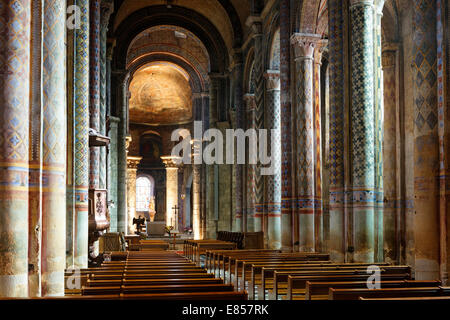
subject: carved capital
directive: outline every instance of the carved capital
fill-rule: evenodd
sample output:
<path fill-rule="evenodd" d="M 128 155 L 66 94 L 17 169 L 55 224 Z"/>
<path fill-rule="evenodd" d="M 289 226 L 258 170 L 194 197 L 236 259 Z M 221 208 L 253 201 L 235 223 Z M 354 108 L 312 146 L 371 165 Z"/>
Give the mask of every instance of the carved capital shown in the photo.
<path fill-rule="evenodd" d="M 246 110 L 249 111 L 253 111 L 255 108 L 255 94 L 245 94 L 243 98 L 244 98 L 244 102 L 246 103 Z"/>
<path fill-rule="evenodd" d="M 140 163 L 143 158 L 141 157 L 128 156 L 127 159 L 127 167 L 128 169 L 132 169 L 136 170 L 138 167 Z"/>
<path fill-rule="evenodd" d="M 350 0 L 350 8 L 352 8 L 358 6 L 373 6 L 374 4 L 374 0 Z"/>
<path fill-rule="evenodd" d="M 102 0 L 101 3 L 101 28 L 103 28 L 107 29 L 109 23 L 110 17 L 114 10 L 114 2 L 111 0 Z"/>
<path fill-rule="evenodd" d="M 253 36 L 261 36 L 262 34 L 262 20 L 260 16 L 252 15 L 248 17 L 245 24 L 246 24 L 246 26 L 250 28 Z"/>
<path fill-rule="evenodd" d="M 162 156 L 161 159 L 164 164 L 166 168 L 178 168 L 182 166 L 182 158 L 177 156 Z"/>
<path fill-rule="evenodd" d="M 314 55 L 314 59 L 316 64 L 321 64 L 322 62 L 322 57 L 323 53 L 326 49 L 328 45 L 328 40 L 324 39 L 322 39 L 317 42 Z"/>
<path fill-rule="evenodd" d="M 266 89 L 269 90 L 280 90 L 280 72 L 277 70 L 268 70 L 264 75 L 264 76 L 266 80 Z"/>
<path fill-rule="evenodd" d="M 313 59 L 314 50 L 319 40 L 321 40 L 321 35 L 315 34 L 297 33 L 291 36 L 291 43 L 294 47 L 295 59 Z"/>

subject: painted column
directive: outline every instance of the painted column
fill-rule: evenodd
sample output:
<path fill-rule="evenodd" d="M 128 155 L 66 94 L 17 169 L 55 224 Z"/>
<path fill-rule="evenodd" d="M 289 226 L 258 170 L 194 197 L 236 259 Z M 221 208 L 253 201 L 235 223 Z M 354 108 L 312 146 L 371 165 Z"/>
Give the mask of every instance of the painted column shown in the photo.
<path fill-rule="evenodd" d="M 384 198 L 383 191 L 383 130 L 384 132 L 383 121 L 384 104 L 383 95 L 383 89 L 382 50 L 381 37 L 382 31 L 381 26 L 382 12 L 385 0 L 378 0 L 375 7 L 374 26 L 374 72 L 375 76 L 374 89 L 375 99 L 374 112 L 374 121 L 375 141 L 374 150 L 375 172 L 375 217 L 375 261 L 380 262 L 384 261 L 383 218 L 383 202 Z"/>
<path fill-rule="evenodd" d="M 413 84 L 414 106 L 414 198 L 415 218 L 414 222 L 415 240 L 415 275 L 417 280 L 432 279 L 439 279 L 439 183 L 436 179 L 439 175 L 439 143 L 438 128 L 436 66 L 437 59 L 436 32 L 436 1 L 429 0 L 421 1 L 415 0 L 411 2 L 414 7 L 413 30 Z"/>
<path fill-rule="evenodd" d="M 254 60 L 255 80 L 255 128 L 257 131 L 264 128 L 264 71 L 263 42 L 262 21 L 260 17 L 256 16 L 250 16 L 246 22 L 247 26 L 251 27 L 255 56 Z M 262 220 L 264 212 L 264 176 L 262 176 L 260 170 L 261 164 L 259 163 L 253 167 L 255 168 L 254 176 L 255 194 L 254 217 L 254 231 L 257 232 L 263 231 L 263 227 Z"/>
<path fill-rule="evenodd" d="M 90 40 L 89 44 L 90 52 L 90 96 L 89 106 L 90 118 L 90 128 L 99 133 L 101 129 L 100 124 L 100 33 L 101 13 L 100 6 L 101 0 L 90 0 Z M 89 189 L 99 189 L 100 185 L 100 147 L 90 147 L 90 154 Z"/>
<path fill-rule="evenodd" d="M 100 101 L 99 108 L 100 113 L 99 116 L 99 134 L 106 135 L 107 96 L 107 35 L 110 16 L 113 10 L 113 1 L 104 0 L 101 1 L 100 22 L 100 93 L 99 97 Z M 107 148 L 102 146 L 99 150 L 99 189 L 107 189 Z"/>
<path fill-rule="evenodd" d="M 401 204 L 398 176 L 400 170 L 399 153 L 401 147 L 398 140 L 399 130 L 399 115 L 400 113 L 398 101 L 398 85 L 396 79 L 397 70 L 396 63 L 397 48 L 393 45 L 383 46 L 382 58 L 384 97 L 384 129 L 383 152 L 384 158 L 383 165 L 384 199 L 385 199 L 383 212 L 384 246 L 385 261 L 391 263 L 395 263 L 398 258 L 396 233 L 397 227 L 397 211 Z"/>
<path fill-rule="evenodd" d="M 293 248 L 293 225 L 292 221 L 293 217 L 293 173 L 292 165 L 293 161 L 292 144 L 292 113 L 290 88 L 291 76 L 290 72 L 291 66 L 291 49 L 290 38 L 291 34 L 290 25 L 290 0 L 280 0 L 280 80 L 281 120 L 281 141 L 282 151 L 281 155 L 282 167 L 281 171 L 282 203 L 281 232 L 282 230 L 282 249 L 285 251 L 291 251 Z"/>
<path fill-rule="evenodd" d="M 315 250 L 321 252 L 323 251 L 323 244 L 324 240 L 323 229 L 323 204 L 322 199 L 323 195 L 322 190 L 322 151 L 322 128 L 325 124 L 322 123 L 321 110 L 321 77 L 322 55 L 328 43 L 328 40 L 319 40 L 316 46 L 314 56 L 314 133 L 314 152 L 315 198 L 314 231 L 315 229 Z"/>
<path fill-rule="evenodd" d="M 41 83 L 42 75 L 42 18 L 43 20 L 42 11 L 43 9 L 41 1 L 33 1 L 32 5 L 31 48 L 31 68 L 30 89 L 31 93 L 30 108 L 30 122 L 29 161 L 30 168 L 28 181 L 29 185 L 28 236 L 28 291 L 29 297 L 41 297 L 41 277 L 42 221 L 42 188 L 41 183 L 43 170 L 42 163 L 42 103 L 41 99 L 42 93 Z M 68 210 L 67 214 L 73 213 Z"/>
<path fill-rule="evenodd" d="M 66 125 L 66 118 L 65 53 L 66 2 L 59 0 L 43 1 L 43 49 L 42 53 L 43 63 L 42 79 L 43 145 L 43 166 L 44 170 L 43 177 L 42 212 L 42 296 L 64 296 L 64 276 L 66 252 Z"/>
<path fill-rule="evenodd" d="M 272 160 L 271 166 L 273 169 L 273 173 L 266 176 L 266 194 L 267 220 L 268 227 L 267 232 L 268 245 L 269 249 L 281 249 L 281 145 L 279 142 L 281 138 L 280 97 L 280 71 L 268 70 L 265 75 L 266 83 L 266 129 L 271 131 L 269 135 L 270 139 L 268 142 L 268 152 L 271 156 Z"/>
<path fill-rule="evenodd" d="M 174 212 L 174 207 L 178 205 L 178 172 L 179 166 L 176 162 L 176 157 L 170 156 L 161 157 L 161 158 L 166 168 L 166 225 L 176 228 L 176 224 Z"/>
<path fill-rule="evenodd" d="M 344 111 L 345 107 L 344 102 L 345 95 L 344 94 L 345 83 L 344 78 L 344 25 L 343 2 L 340 0 L 328 0 L 329 20 L 329 56 L 330 60 L 329 69 L 329 111 L 330 115 L 329 132 L 329 154 L 330 168 L 329 172 L 330 190 L 329 202 L 330 218 L 330 235 L 329 244 L 330 256 L 333 261 L 344 262 L 345 258 L 345 224 L 344 205 L 345 199 L 344 194 L 345 190 L 344 151 L 344 132 L 345 128 L 344 123 Z"/>
<path fill-rule="evenodd" d="M 315 181 L 314 172 L 314 126 L 313 117 L 314 113 L 313 96 L 313 61 L 314 47 L 321 37 L 318 35 L 297 33 L 292 36 L 291 40 L 295 50 L 297 79 L 296 80 L 296 106 L 297 130 L 296 143 L 298 147 L 296 152 L 297 166 L 297 203 L 296 208 L 299 218 L 299 251 L 304 252 L 311 252 L 315 250 L 314 210 L 316 202 L 314 196 L 314 186 Z"/>
<path fill-rule="evenodd" d="M 81 24 L 79 29 L 75 29 L 75 53 L 74 58 L 75 62 L 74 87 L 74 125 L 75 129 L 74 138 L 74 161 L 75 199 L 74 228 L 73 244 L 74 266 L 78 268 L 87 268 L 88 264 L 88 198 L 89 176 L 89 73 L 89 0 L 77 0 L 76 5 L 79 5 L 81 16 Z"/>
<path fill-rule="evenodd" d="M 30 52 L 31 1 L 27 0 L 0 3 L 0 23 L 3 27 L 0 36 L 0 136 L 0 168 L 1 172 L 0 197 L 0 297 L 28 297 L 28 209 L 29 141 L 29 130 Z"/>
<path fill-rule="evenodd" d="M 135 226 L 133 224 L 133 218 L 137 218 L 136 213 L 136 185 L 137 171 L 139 164 L 143 157 L 138 157 L 128 156 L 127 159 L 127 207 L 128 229 L 127 231 L 129 235 L 134 234 L 135 230 Z"/>
<path fill-rule="evenodd" d="M 200 195 L 201 187 L 201 165 L 197 164 L 193 160 L 193 172 L 192 191 L 193 195 L 192 199 L 193 213 L 192 224 L 192 228 L 194 236 L 194 240 L 198 240 L 203 239 L 203 234 L 199 231 L 201 231 L 201 210 L 200 203 L 201 205 L 200 199 L 201 193 Z M 194 140 L 193 147 L 193 151 L 192 155 L 194 160 L 200 156 L 201 141 Z"/>
<path fill-rule="evenodd" d="M 351 136 L 352 177 L 351 198 L 354 219 L 353 223 L 354 233 L 354 262 L 373 262 L 375 253 L 375 200 L 376 202 L 374 147 L 375 143 L 374 120 L 374 77 L 373 16 L 374 12 L 373 1 L 353 0 L 350 7 L 352 19 L 352 58 L 351 79 L 352 101 L 350 115 L 352 125 Z"/>
<path fill-rule="evenodd" d="M 127 173 L 127 126 L 128 118 L 127 120 L 128 97 L 128 84 L 129 74 L 125 71 L 119 71 L 114 73 L 114 75 L 117 79 L 116 83 L 118 87 L 117 98 L 117 104 L 120 121 L 118 129 L 118 135 L 117 152 L 118 162 L 117 179 L 118 183 L 117 200 L 117 231 L 125 233 L 127 232 L 127 191 L 126 187 Z"/>
<path fill-rule="evenodd" d="M 118 232 L 118 216 L 117 212 L 118 204 L 118 130 L 120 119 L 116 117 L 109 116 L 109 130 L 108 134 L 111 140 L 110 143 L 108 157 L 108 186 L 107 184 L 108 192 L 108 200 L 113 202 L 115 204 L 109 207 L 110 213 L 110 232 Z"/>
<path fill-rule="evenodd" d="M 242 56 L 241 52 L 235 52 L 234 57 L 233 75 L 234 77 L 234 94 L 235 116 L 236 129 L 244 129 L 244 118 L 243 95 L 243 69 Z M 234 198 L 236 209 L 235 215 L 236 217 L 237 231 L 244 232 L 246 231 L 246 217 L 243 216 L 243 171 L 244 165 L 235 163 L 234 167 L 235 181 Z"/>
<path fill-rule="evenodd" d="M 256 165 L 247 163 L 246 168 L 246 194 L 247 228 L 246 232 L 251 232 L 255 230 L 254 220 L 255 210 L 255 199 L 256 187 L 255 183 Z M 247 94 L 243 97 L 246 103 L 247 123 L 247 129 L 255 129 L 255 94 Z"/>
<path fill-rule="evenodd" d="M 207 230 L 216 230 L 215 213 L 215 194 L 214 190 L 215 182 L 215 178 L 214 171 L 215 165 L 206 165 L 206 196 L 206 219 L 205 223 L 206 225 L 206 230 L 200 234 L 206 235 Z M 208 129 L 217 127 L 218 115 L 218 91 L 220 84 L 220 75 L 216 74 L 210 74 L 210 85 L 209 108 L 209 112 L 207 125 L 209 125 L 203 129 L 206 131 Z"/>

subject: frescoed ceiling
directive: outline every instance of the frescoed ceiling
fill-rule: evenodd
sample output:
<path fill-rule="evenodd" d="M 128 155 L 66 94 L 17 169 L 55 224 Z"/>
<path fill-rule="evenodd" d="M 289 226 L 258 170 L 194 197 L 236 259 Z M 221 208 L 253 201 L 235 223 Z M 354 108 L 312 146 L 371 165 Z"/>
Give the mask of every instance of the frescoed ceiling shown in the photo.
<path fill-rule="evenodd" d="M 142 67 L 135 73 L 130 85 L 130 91 L 131 95 L 129 103 L 129 112 L 130 122 L 135 123 L 142 123 L 154 125 L 169 125 L 185 123 L 192 121 L 192 93 L 188 73 L 177 65 L 169 62 L 153 62 Z"/>

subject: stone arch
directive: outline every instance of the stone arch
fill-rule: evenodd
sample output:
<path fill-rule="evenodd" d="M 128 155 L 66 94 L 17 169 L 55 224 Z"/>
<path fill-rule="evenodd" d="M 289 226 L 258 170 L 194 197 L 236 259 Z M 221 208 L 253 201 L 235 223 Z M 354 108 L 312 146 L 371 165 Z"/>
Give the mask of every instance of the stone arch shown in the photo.
<path fill-rule="evenodd" d="M 228 51 L 224 41 L 218 30 L 207 18 L 192 10 L 183 7 L 173 6 L 169 9 L 165 6 L 160 5 L 143 8 L 133 13 L 120 23 L 115 33 L 116 37 L 116 44 L 113 61 L 116 69 L 125 69 L 127 53 L 130 45 L 134 38 L 142 32 L 151 27 L 161 25 L 174 25 L 188 30 L 197 36 L 202 42 L 206 48 L 210 57 L 211 72 L 221 72 L 225 71 L 229 61 Z"/>

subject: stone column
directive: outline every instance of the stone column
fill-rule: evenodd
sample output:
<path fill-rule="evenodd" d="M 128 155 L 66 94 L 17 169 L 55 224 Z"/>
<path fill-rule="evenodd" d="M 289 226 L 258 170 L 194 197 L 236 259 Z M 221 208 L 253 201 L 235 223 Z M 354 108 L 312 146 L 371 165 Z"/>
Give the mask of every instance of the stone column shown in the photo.
<path fill-rule="evenodd" d="M 215 220 L 215 194 L 214 190 L 215 182 L 215 178 L 214 169 L 215 165 L 206 165 L 206 196 L 206 229 L 201 232 L 202 235 L 206 235 L 207 230 L 216 230 L 217 223 Z M 211 83 L 210 86 L 209 107 L 209 111 L 207 127 L 205 127 L 205 131 L 208 129 L 217 127 L 218 115 L 218 91 L 220 84 L 220 75 L 216 74 L 210 74 L 210 79 Z"/>
<path fill-rule="evenodd" d="M 128 221 L 128 229 L 127 231 L 129 235 L 134 234 L 134 229 L 133 220 L 136 216 L 136 186 L 137 170 L 141 160 L 142 160 L 142 157 L 138 157 L 128 156 L 127 159 L 127 205 L 128 215 L 127 213 Z"/>
<path fill-rule="evenodd" d="M 234 57 L 233 75 L 234 79 L 234 93 L 235 115 L 235 121 L 236 129 L 244 129 L 244 118 L 243 95 L 243 73 L 242 52 L 235 52 Z M 243 216 L 243 171 L 244 165 L 236 163 L 234 166 L 235 180 L 234 199 L 236 207 L 235 217 L 236 216 L 237 231 L 246 232 L 246 217 Z"/>
<path fill-rule="evenodd" d="M 272 132 L 268 135 L 271 139 L 268 143 L 268 152 L 271 156 L 273 162 L 270 164 L 273 170 L 272 173 L 266 176 L 266 197 L 267 219 L 267 231 L 268 247 L 271 249 L 281 249 L 281 146 L 280 142 L 281 138 L 280 97 L 280 71 L 268 70 L 265 75 L 266 83 L 266 128 Z"/>
<path fill-rule="evenodd" d="M 293 247 L 293 225 L 292 221 L 293 217 L 293 173 L 292 165 L 293 161 L 292 144 L 292 112 L 290 87 L 291 77 L 290 71 L 291 67 L 291 47 L 290 40 L 291 32 L 290 27 L 291 23 L 290 12 L 290 0 L 280 0 L 280 80 L 281 120 L 281 137 L 282 151 L 281 155 L 282 167 L 281 171 L 282 175 L 281 179 L 282 183 L 282 215 L 281 219 L 282 241 L 282 249 L 289 252 Z"/>
<path fill-rule="evenodd" d="M 345 144 L 344 135 L 345 127 L 344 123 L 345 97 L 344 91 L 345 87 L 344 68 L 344 13 L 343 2 L 340 0 L 328 0 L 329 20 L 329 55 L 330 59 L 329 72 L 329 111 L 330 115 L 329 130 L 329 154 L 330 168 L 329 172 L 330 190 L 329 202 L 330 218 L 330 235 L 329 246 L 331 259 L 334 261 L 344 262 L 345 258 L 345 214 L 344 210 L 345 194 L 345 177 L 344 158 L 345 154 L 344 149 Z"/>
<path fill-rule="evenodd" d="M 351 79 L 352 101 L 350 113 L 351 127 L 351 144 L 352 186 L 350 187 L 353 213 L 354 247 L 354 262 L 373 262 L 375 253 L 375 208 L 376 198 L 374 150 L 375 141 L 374 120 L 375 111 L 374 106 L 374 57 L 373 21 L 374 15 L 373 1 L 357 0 L 351 0 L 352 28 L 352 58 Z"/>
<path fill-rule="evenodd" d="M 175 205 L 178 206 L 178 173 L 179 165 L 176 161 L 180 160 L 176 157 L 170 156 L 161 157 L 161 158 L 166 168 L 166 225 L 176 228 L 176 223 L 173 209 Z"/>
<path fill-rule="evenodd" d="M 99 133 L 103 135 L 107 135 L 106 128 L 107 102 L 107 35 L 110 16 L 112 14 L 114 5 L 112 0 L 101 0 L 100 25 L 100 93 L 99 97 L 100 101 L 99 113 Z M 102 147 L 99 151 L 100 152 L 99 161 L 99 189 L 107 189 L 107 151 L 106 147 Z"/>
<path fill-rule="evenodd" d="M 314 54 L 314 133 L 314 153 L 315 197 L 315 212 L 314 216 L 315 244 L 315 250 L 319 252 L 323 252 L 323 244 L 324 240 L 323 229 L 323 203 L 322 199 L 323 195 L 322 190 L 322 166 L 326 164 L 322 164 L 322 126 L 326 125 L 322 123 L 321 108 L 321 76 L 322 56 L 323 52 L 327 46 L 329 40 L 319 40 L 316 46 Z"/>
<path fill-rule="evenodd" d="M 264 65 L 262 19 L 258 16 L 250 16 L 246 22 L 247 26 L 251 28 L 252 36 L 254 44 L 255 57 L 254 58 L 255 82 L 256 87 L 255 90 L 255 130 L 264 129 Z M 254 197 L 255 201 L 254 210 L 254 231 L 256 232 L 263 231 L 262 219 L 264 211 L 264 178 L 261 174 L 260 169 L 261 166 L 259 162 L 258 164 L 254 166 L 255 171 L 254 174 L 255 195 Z"/>
<path fill-rule="evenodd" d="M 200 205 L 201 203 L 200 199 L 201 193 L 200 195 L 201 187 L 201 165 L 195 163 L 195 159 L 200 156 L 201 141 L 194 140 L 193 147 L 193 179 L 192 184 L 193 202 L 192 207 L 193 205 L 193 218 L 192 225 L 194 237 L 195 240 L 203 239 L 203 234 L 199 231 L 201 231 L 201 209 Z"/>
<path fill-rule="evenodd" d="M 397 49 L 393 44 L 383 46 L 382 61 L 383 68 L 384 104 L 384 129 L 383 152 L 384 156 L 383 167 L 384 193 L 384 211 L 383 215 L 384 243 L 384 257 L 386 262 L 393 263 L 397 262 L 400 254 L 397 250 L 397 231 L 398 227 L 396 218 L 401 205 L 400 181 L 399 176 L 401 170 L 400 155 L 400 116 L 398 90 L 396 61 Z"/>
<path fill-rule="evenodd" d="M 66 139 L 66 106 L 65 67 L 66 60 L 65 51 L 66 2 L 58 0 L 43 1 L 43 52 L 42 89 L 44 93 L 42 97 L 43 123 L 43 167 L 45 171 L 43 178 L 42 211 L 42 296 L 64 296 L 64 275 L 66 252 Z"/>
<path fill-rule="evenodd" d="M 118 89 L 117 94 L 117 104 L 120 121 L 118 129 L 117 155 L 118 159 L 117 182 L 118 180 L 117 203 L 117 231 L 125 233 L 127 232 L 127 192 L 126 188 L 127 172 L 127 124 L 128 120 L 127 116 L 128 100 L 128 84 L 129 74 L 125 71 L 119 71 L 114 73 Z"/>
<path fill-rule="evenodd" d="M 438 182 L 440 164 L 439 159 L 439 145 L 438 124 L 439 120 L 437 110 L 437 85 L 436 64 L 437 60 L 436 29 L 436 1 L 429 0 L 423 1 L 415 0 L 411 2 L 414 7 L 413 30 L 413 79 L 414 111 L 414 206 L 415 210 L 414 221 L 415 247 L 415 275 L 417 280 L 432 279 L 439 279 L 439 180 Z"/>
<path fill-rule="evenodd" d="M 99 133 L 101 129 L 100 124 L 100 42 L 101 4 L 101 0 L 92 0 L 90 3 L 90 39 L 89 43 L 90 71 L 89 83 L 90 87 L 89 101 L 90 123 L 90 128 Z M 90 161 L 89 180 L 89 189 L 99 189 L 100 185 L 100 147 L 91 147 L 89 161 Z"/>
<path fill-rule="evenodd" d="M 375 91 L 374 104 L 374 128 L 375 138 L 374 152 L 375 170 L 374 174 L 375 180 L 375 231 L 375 256 L 374 258 L 376 262 L 380 262 L 384 261 L 383 219 L 383 130 L 383 113 L 384 109 L 383 90 L 382 49 L 381 39 L 382 33 L 381 26 L 382 12 L 385 0 L 378 0 L 375 7 L 374 24 L 374 69 L 375 79 L 374 86 Z"/>
<path fill-rule="evenodd" d="M 31 0 L 20 0 L 8 5 L 4 1 L 0 7 L 0 22 L 2 29 L 0 36 L 0 63 L 1 67 L 0 72 L 0 169 L 3 173 L 1 177 L 0 208 L 0 297 L 28 297 L 28 291 L 28 217 L 29 133 L 29 129 L 30 51 Z"/>
<path fill-rule="evenodd" d="M 110 216 L 110 232 L 118 232 L 118 216 L 117 212 L 118 206 L 118 130 L 120 119 L 116 117 L 109 116 L 109 131 L 110 143 L 108 157 L 108 186 L 107 184 L 108 192 L 108 200 L 113 202 L 114 206 L 109 206 Z"/>
<path fill-rule="evenodd" d="M 255 230 L 255 198 L 256 188 L 255 183 L 256 165 L 247 163 L 246 168 L 246 201 L 247 223 L 247 232 L 251 232 Z M 247 129 L 255 129 L 255 94 L 247 94 L 243 97 L 246 103 L 247 125 Z"/>
<path fill-rule="evenodd" d="M 74 100 L 75 125 L 74 142 L 74 158 L 75 202 L 73 246 L 74 258 L 73 265 L 78 268 L 87 268 L 88 264 L 88 197 L 89 175 L 89 135 L 89 53 L 89 1 L 85 0 L 81 0 L 76 3 L 80 8 L 81 12 L 81 22 L 80 29 L 75 29 L 75 47 L 74 62 L 75 66 Z"/>
<path fill-rule="evenodd" d="M 297 131 L 296 142 L 297 148 L 296 152 L 297 164 L 297 201 L 296 210 L 299 216 L 299 251 L 310 252 L 315 251 L 314 218 L 314 210 L 315 206 L 314 191 L 315 182 L 314 171 L 314 142 L 313 103 L 313 60 L 314 48 L 316 44 L 320 39 L 319 35 L 298 33 L 293 35 L 291 39 L 294 46 L 296 61 L 296 115 Z"/>

